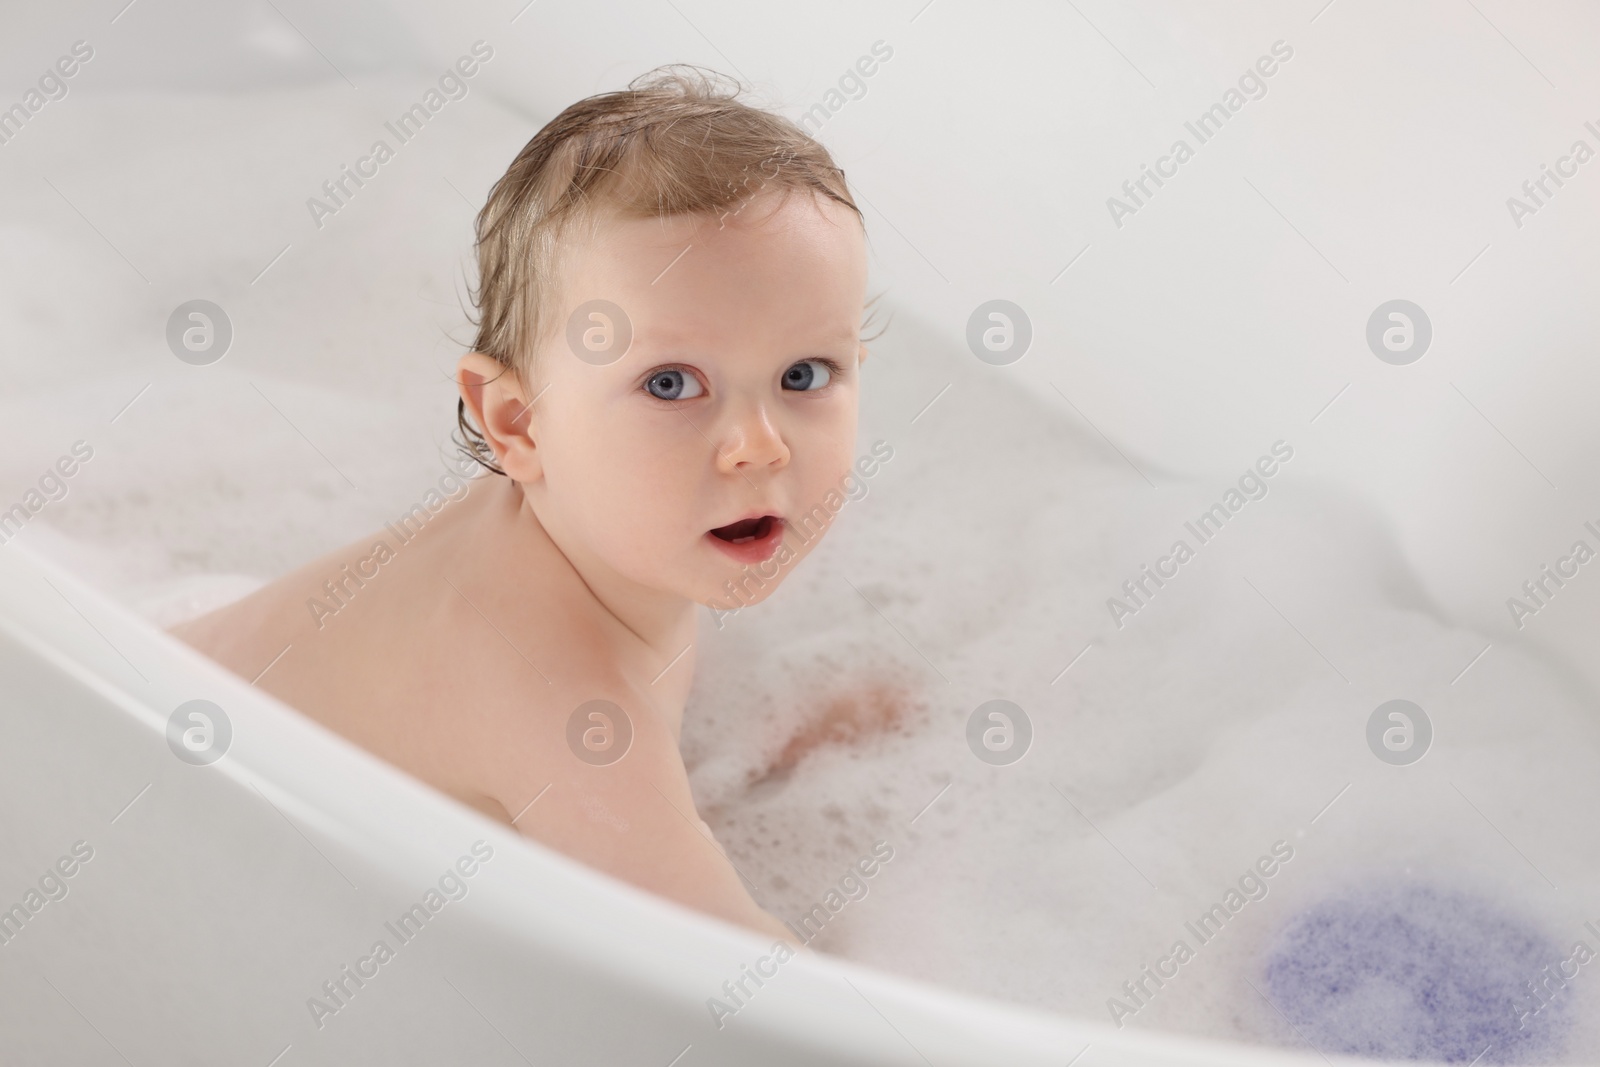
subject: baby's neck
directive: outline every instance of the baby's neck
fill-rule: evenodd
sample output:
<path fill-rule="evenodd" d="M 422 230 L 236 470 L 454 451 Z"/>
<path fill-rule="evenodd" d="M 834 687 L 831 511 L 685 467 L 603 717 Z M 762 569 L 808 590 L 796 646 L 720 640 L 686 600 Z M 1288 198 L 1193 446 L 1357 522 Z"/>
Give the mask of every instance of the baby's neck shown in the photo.
<path fill-rule="evenodd" d="M 509 478 L 495 476 L 475 480 L 473 496 L 482 492 L 481 511 L 466 524 L 475 559 L 502 561 L 494 565 L 506 582 L 516 587 L 527 582 L 531 595 L 556 593 L 560 603 L 589 605 L 616 632 L 619 643 L 640 654 L 638 663 L 668 665 L 694 642 L 696 630 L 695 603 L 678 595 L 640 586 L 584 553 L 582 544 L 564 550 L 541 521 L 521 485 Z M 652 684 L 658 669 L 635 681 L 642 686 Z M 663 679 L 658 691 L 672 690 Z M 687 665 L 679 661 L 672 673 Z"/>

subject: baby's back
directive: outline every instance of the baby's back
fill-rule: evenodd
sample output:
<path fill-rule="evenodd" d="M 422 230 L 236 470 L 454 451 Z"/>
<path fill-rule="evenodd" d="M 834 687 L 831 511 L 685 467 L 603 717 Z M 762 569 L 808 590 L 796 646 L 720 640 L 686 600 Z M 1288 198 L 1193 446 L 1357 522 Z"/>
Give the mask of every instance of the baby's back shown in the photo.
<path fill-rule="evenodd" d="M 697 909 L 787 937 L 793 936 L 755 905 L 695 809 L 676 739 L 693 666 L 692 650 L 675 658 L 643 647 L 601 607 L 560 556 L 548 557 L 539 542 L 497 543 L 497 538 L 516 538 L 521 491 L 506 479 L 477 479 L 469 496 L 444 508 L 427 526 L 403 544 L 388 530 L 344 546 L 268 584 L 235 603 L 172 629 L 179 638 L 323 725 L 452 797 L 574 858 Z"/>
<path fill-rule="evenodd" d="M 439 555 L 460 515 L 450 507 L 404 542 L 389 528 L 342 547 L 279 578 L 241 600 L 177 627 L 172 632 L 227 668 L 329 728 L 423 780 L 505 822 L 510 817 L 485 794 L 484 772 L 475 755 L 482 747 L 483 709 L 521 690 L 547 687 L 524 662 L 521 678 L 506 657 L 475 653 L 484 636 L 495 632 L 471 605 L 475 594 L 440 565 Z M 538 704 L 536 692 L 523 706 Z"/>

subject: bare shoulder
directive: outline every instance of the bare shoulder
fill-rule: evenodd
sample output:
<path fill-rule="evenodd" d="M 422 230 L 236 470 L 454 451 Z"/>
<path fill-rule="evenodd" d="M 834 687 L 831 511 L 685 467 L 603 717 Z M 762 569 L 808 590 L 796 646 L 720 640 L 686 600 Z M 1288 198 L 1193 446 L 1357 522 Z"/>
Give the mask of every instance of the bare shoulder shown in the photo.
<path fill-rule="evenodd" d="M 306 638 L 318 629 L 316 612 L 309 602 L 317 599 L 319 583 L 341 575 L 345 567 L 354 566 L 370 553 L 373 544 L 382 540 L 378 535 L 369 535 L 340 547 L 268 582 L 245 597 L 168 628 L 169 633 L 249 680 L 255 672 L 264 668 L 273 656 L 298 639 Z"/>

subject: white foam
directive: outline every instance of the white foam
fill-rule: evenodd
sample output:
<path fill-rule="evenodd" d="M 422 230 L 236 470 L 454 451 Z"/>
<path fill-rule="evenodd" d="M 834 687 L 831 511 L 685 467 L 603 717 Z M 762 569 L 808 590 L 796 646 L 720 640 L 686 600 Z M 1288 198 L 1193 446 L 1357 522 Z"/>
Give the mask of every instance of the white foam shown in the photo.
<path fill-rule="evenodd" d="M 1319 899 L 1406 879 L 1469 890 L 1544 929 L 1564 950 L 1600 912 L 1600 851 L 1588 821 L 1600 798 L 1592 773 L 1597 725 L 1571 672 L 1499 642 L 1454 686 L 1452 680 L 1490 638 L 1449 625 L 1427 601 L 1376 516 L 1282 464 L 1263 499 L 1251 502 L 1119 631 L 1104 602 L 1227 488 L 1148 471 L 1156 490 L 1121 456 L 915 327 L 881 343 L 895 371 L 869 380 L 863 438 L 892 440 L 897 454 L 772 601 L 704 630 L 701 661 L 683 743 L 701 810 L 765 905 L 789 917 L 808 910 L 844 868 L 882 838 L 897 855 L 817 941 L 829 950 L 919 977 L 1091 1018 L 1111 1018 L 1107 1002 L 1182 937 L 1197 953 L 1127 1024 L 1296 1045 L 1302 1042 L 1260 993 L 1264 955 L 1292 915 Z M 909 729 L 820 747 L 785 774 L 766 774 L 774 759 L 836 700 L 878 684 L 904 686 Z M 1383 764 L 1365 746 L 1367 716 L 1392 696 L 1418 701 L 1435 723 L 1434 749 L 1409 768 Z M 966 716 L 994 697 L 1016 700 L 1034 721 L 1033 749 L 1012 767 L 985 766 L 965 747 Z M 1186 928 L 1280 839 L 1296 850 L 1267 888 L 1204 948 Z M 951 378 L 958 384 L 931 414 L 908 426 L 913 379 L 925 396 Z M 1570 992 L 1589 1015 L 1573 1046 L 1593 1041 L 1600 980 Z"/>

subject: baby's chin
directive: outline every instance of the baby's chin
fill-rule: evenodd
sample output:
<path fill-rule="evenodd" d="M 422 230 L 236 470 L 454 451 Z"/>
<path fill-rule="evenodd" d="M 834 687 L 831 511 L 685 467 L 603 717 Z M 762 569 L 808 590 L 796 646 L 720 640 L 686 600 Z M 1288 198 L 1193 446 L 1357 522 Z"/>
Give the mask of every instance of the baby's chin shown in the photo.
<path fill-rule="evenodd" d="M 709 594 L 698 602 L 708 610 L 717 629 L 723 629 L 727 620 L 744 612 L 759 610 L 764 601 L 770 597 L 782 580 L 780 576 L 777 580 L 769 581 L 763 589 L 736 595 L 725 588 Z"/>
<path fill-rule="evenodd" d="M 805 553 L 794 551 L 785 544 L 780 546 L 768 559 L 759 563 L 742 565 L 730 564 L 715 568 L 713 575 L 697 583 L 695 601 L 713 610 L 725 612 L 758 605 L 773 595 L 788 577 Z"/>

